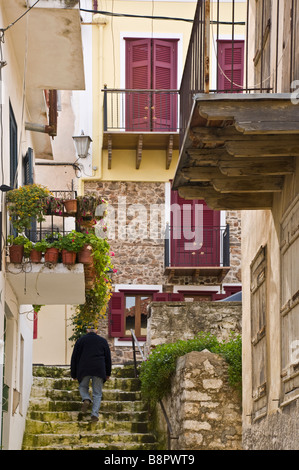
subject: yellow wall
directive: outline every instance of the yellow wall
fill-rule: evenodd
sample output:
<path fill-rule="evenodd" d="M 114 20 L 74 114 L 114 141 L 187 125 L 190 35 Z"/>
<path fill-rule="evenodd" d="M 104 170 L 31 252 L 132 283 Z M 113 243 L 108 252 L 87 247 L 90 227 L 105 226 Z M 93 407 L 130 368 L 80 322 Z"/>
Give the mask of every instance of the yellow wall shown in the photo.
<path fill-rule="evenodd" d="M 91 179 L 143 181 L 168 181 L 173 178 L 178 160 L 178 150 L 173 151 L 173 159 L 170 169 L 166 171 L 165 162 L 165 150 L 153 151 L 143 150 L 141 169 L 135 170 L 135 152 L 131 150 L 114 150 L 112 158 L 112 168 L 108 170 L 107 159 L 107 150 L 102 151 L 103 115 L 103 95 L 101 91 L 106 84 L 108 88 L 125 88 L 124 37 L 159 37 L 178 38 L 178 88 L 179 88 L 192 27 L 192 22 L 174 21 L 167 20 L 115 17 L 100 15 L 94 15 L 93 38 L 93 118 L 93 166 L 98 167 L 95 176 Z M 158 1 L 154 3 L 147 1 L 131 1 L 115 0 L 106 2 L 103 10 L 116 13 L 191 19 L 193 20 L 197 2 L 184 1 L 172 2 Z M 210 28 L 214 38 L 210 40 L 211 72 L 210 87 L 215 86 L 215 80 L 211 77 L 215 75 L 215 62 L 213 58 L 215 54 L 216 34 L 216 26 Z M 231 2 L 220 3 L 220 19 L 229 22 L 232 18 L 232 9 Z M 235 6 L 235 19 L 244 20 L 246 15 L 246 2 L 238 2 Z M 232 34 L 231 26 L 220 26 L 219 37 L 229 39 Z M 217 20 L 217 3 L 211 2 L 211 20 Z M 241 37 L 244 32 L 244 27 L 237 27 L 235 31 L 236 37 Z"/>

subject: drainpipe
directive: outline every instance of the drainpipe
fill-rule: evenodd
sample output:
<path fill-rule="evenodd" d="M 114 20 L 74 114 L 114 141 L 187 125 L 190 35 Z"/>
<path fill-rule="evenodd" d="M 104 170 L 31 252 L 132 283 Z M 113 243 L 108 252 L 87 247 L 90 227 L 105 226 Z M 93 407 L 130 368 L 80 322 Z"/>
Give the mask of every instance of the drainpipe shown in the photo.
<path fill-rule="evenodd" d="M 49 125 L 44 125 L 33 123 L 25 122 L 25 129 L 30 131 L 37 132 L 46 133 L 53 138 L 58 135 L 57 134 L 57 90 L 49 90 Z"/>

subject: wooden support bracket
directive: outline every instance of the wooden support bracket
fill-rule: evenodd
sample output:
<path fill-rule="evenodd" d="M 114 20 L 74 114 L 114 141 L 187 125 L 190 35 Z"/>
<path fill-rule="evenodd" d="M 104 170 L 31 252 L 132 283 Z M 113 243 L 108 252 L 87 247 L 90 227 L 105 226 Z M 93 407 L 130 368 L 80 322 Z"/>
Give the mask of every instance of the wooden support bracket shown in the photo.
<path fill-rule="evenodd" d="M 141 162 L 142 158 L 143 142 L 143 135 L 139 135 L 137 147 L 136 152 L 136 169 L 139 169 L 140 167 Z"/>

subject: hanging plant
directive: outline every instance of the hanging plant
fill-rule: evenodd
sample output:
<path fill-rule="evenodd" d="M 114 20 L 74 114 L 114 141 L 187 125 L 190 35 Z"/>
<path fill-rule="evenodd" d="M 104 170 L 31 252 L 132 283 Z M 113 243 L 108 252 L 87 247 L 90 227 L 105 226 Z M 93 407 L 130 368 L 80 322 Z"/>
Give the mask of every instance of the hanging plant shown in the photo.
<path fill-rule="evenodd" d="M 72 318 L 73 334 L 69 339 L 73 341 L 77 339 L 86 332 L 87 325 L 92 322 L 96 322 L 101 318 L 105 317 L 107 305 L 111 296 L 111 291 L 112 285 L 108 275 L 113 269 L 110 254 L 110 247 L 107 240 L 102 239 L 91 233 L 85 235 L 85 240 L 91 247 L 93 262 L 92 266 L 94 277 L 94 281 L 91 288 L 87 288 L 86 293 L 85 303 L 77 306 L 74 314 Z"/>
<path fill-rule="evenodd" d="M 80 224 L 80 222 L 85 219 L 93 219 L 97 221 L 101 219 L 105 216 L 105 209 L 106 201 L 101 197 L 93 195 L 86 195 L 82 196 L 77 196 L 77 220 Z"/>
<path fill-rule="evenodd" d="M 57 215 L 61 216 L 63 214 L 64 208 L 64 204 L 62 199 L 51 195 L 45 199 L 45 211 L 47 215 Z"/>
<path fill-rule="evenodd" d="M 31 228 L 32 218 L 39 222 L 45 221 L 45 216 L 46 198 L 51 194 L 47 187 L 35 184 L 30 185 L 26 185 L 10 191 L 7 194 L 8 209 L 10 214 L 10 219 L 14 228 L 19 232 L 23 231 Z"/>

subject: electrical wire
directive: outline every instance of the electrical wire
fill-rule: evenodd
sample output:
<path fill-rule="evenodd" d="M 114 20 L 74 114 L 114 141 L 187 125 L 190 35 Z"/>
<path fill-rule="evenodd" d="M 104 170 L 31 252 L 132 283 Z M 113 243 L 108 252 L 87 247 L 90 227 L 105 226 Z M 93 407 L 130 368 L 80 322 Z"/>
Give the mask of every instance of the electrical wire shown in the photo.
<path fill-rule="evenodd" d="M 27 14 L 40 0 L 38 0 L 30 7 L 19 17 L 16 20 L 11 23 L 5 28 L 0 28 L 0 30 L 2 33 L 2 34 L 12 27 L 13 26 Z"/>
<path fill-rule="evenodd" d="M 123 17 L 137 18 L 144 19 L 149 19 L 177 21 L 182 21 L 192 23 L 194 22 L 194 19 L 181 18 L 177 17 L 156 16 L 150 15 L 138 15 L 130 14 L 118 13 L 106 11 L 96 10 L 92 10 L 80 8 L 80 11 L 96 14 L 100 14 L 108 16 Z M 230 25 L 233 23 L 228 21 L 228 22 L 224 21 L 218 22 L 214 21 L 213 24 L 219 23 L 220 24 L 226 25 Z M 245 25 L 245 22 L 234 22 L 235 25 Z"/>

